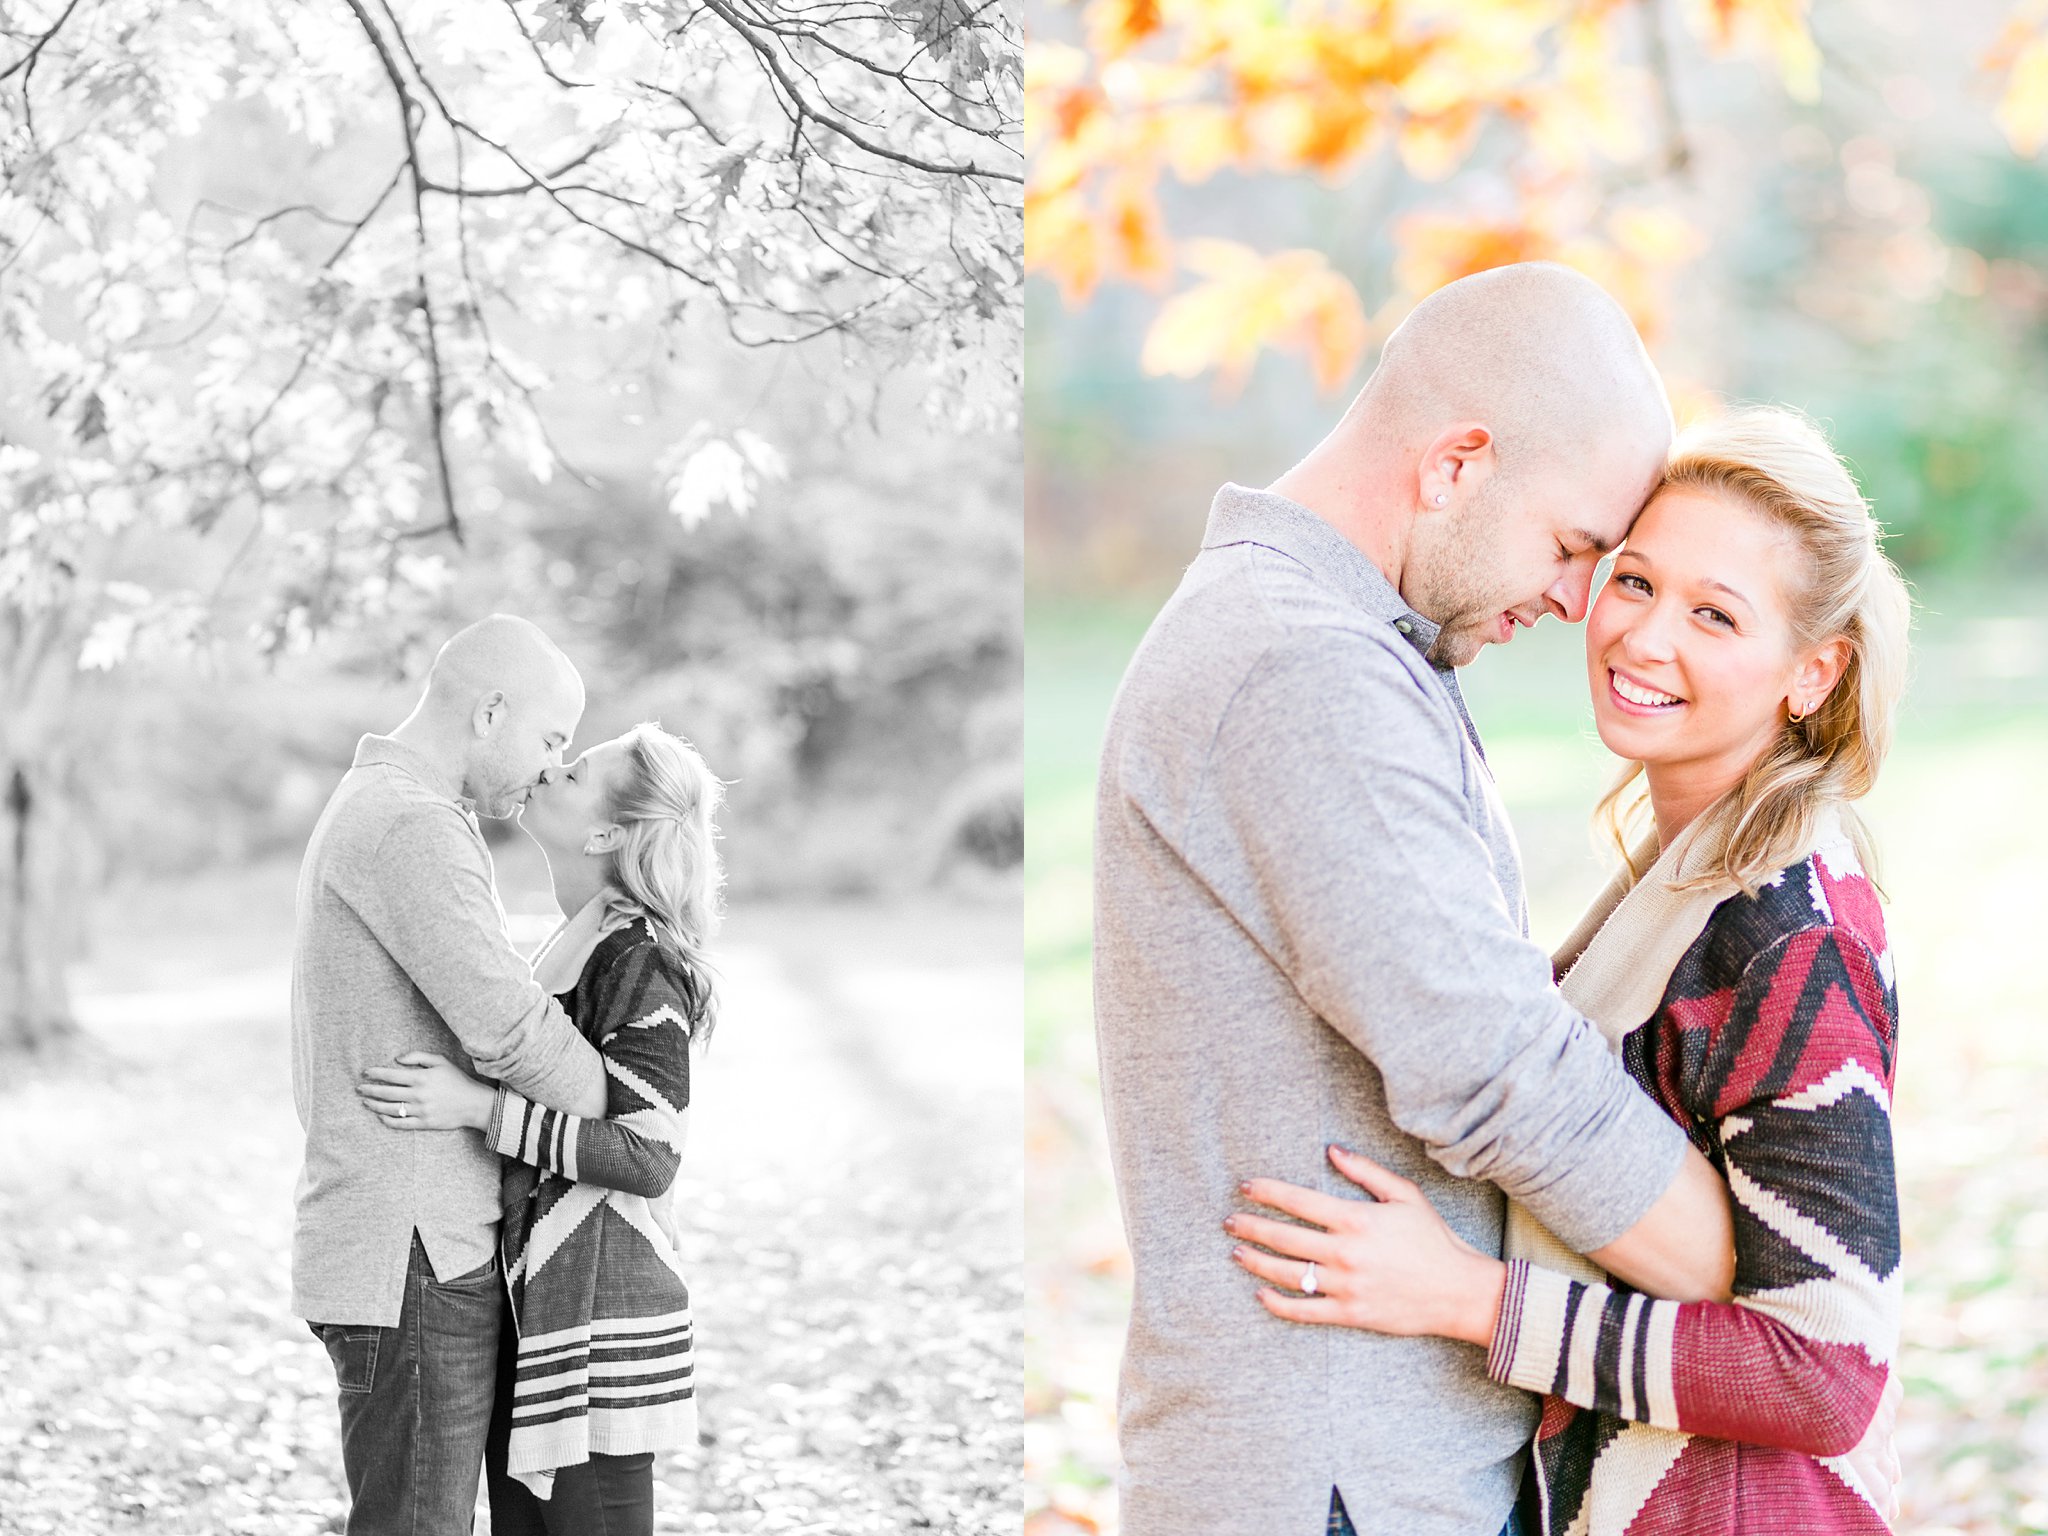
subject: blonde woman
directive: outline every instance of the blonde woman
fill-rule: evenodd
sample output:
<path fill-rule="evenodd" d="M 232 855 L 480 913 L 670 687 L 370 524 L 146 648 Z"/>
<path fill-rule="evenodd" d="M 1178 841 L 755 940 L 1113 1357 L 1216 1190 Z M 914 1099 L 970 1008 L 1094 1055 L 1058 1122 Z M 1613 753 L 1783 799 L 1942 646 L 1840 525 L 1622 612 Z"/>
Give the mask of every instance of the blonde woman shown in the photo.
<path fill-rule="evenodd" d="M 1883 1406 L 1899 1327 L 1899 1228 L 1890 1123 L 1897 1004 L 1868 835 L 1850 808 L 1876 781 L 1903 688 L 1909 600 L 1849 473 L 1813 426 L 1789 412 L 1753 408 L 1685 433 L 1586 621 L 1588 670 L 1599 734 L 1627 767 L 1597 813 L 1622 848 L 1624 867 L 1556 957 L 1564 995 L 1609 1036 L 1638 1085 L 1677 1121 L 1729 1182 L 1735 1215 L 1733 1300 L 1657 1300 L 1610 1281 L 1518 1210 L 1510 1210 L 1506 1262 L 1464 1246 L 1408 1181 L 1334 1146 L 1332 1163 L 1377 1202 L 1353 1203 L 1266 1179 L 1246 1184 L 1247 1198 L 1315 1225 L 1308 1228 L 1241 1213 L 1227 1221 L 1241 1266 L 1273 1284 L 1260 1297 L 1281 1318 L 1467 1341 L 1486 1350 L 1489 1375 L 1545 1397 L 1521 1511 L 1529 1533 L 1882 1531 L 1897 1475 L 1887 1444 L 1850 1458 Z M 1648 811 L 1647 835 L 1629 847 L 1630 810 Z"/>
<path fill-rule="evenodd" d="M 522 825 L 546 853 L 557 901 L 568 918 L 534 955 L 535 976 L 597 1047 L 607 1067 L 610 1101 L 603 1120 L 558 1114 L 426 1052 L 369 1072 L 358 1092 L 387 1125 L 408 1131 L 475 1131 L 508 1160 L 500 1250 L 507 1290 L 496 1402 L 485 1458 L 494 1536 L 652 1536 L 654 1452 L 693 1442 L 696 1430 L 690 1300 L 677 1260 L 667 1197 L 683 1151 L 692 1043 L 710 1035 L 714 997 L 705 951 L 717 923 L 722 878 L 713 822 L 722 787 L 688 743 L 647 724 L 589 750 L 534 791 L 521 814 Z"/>

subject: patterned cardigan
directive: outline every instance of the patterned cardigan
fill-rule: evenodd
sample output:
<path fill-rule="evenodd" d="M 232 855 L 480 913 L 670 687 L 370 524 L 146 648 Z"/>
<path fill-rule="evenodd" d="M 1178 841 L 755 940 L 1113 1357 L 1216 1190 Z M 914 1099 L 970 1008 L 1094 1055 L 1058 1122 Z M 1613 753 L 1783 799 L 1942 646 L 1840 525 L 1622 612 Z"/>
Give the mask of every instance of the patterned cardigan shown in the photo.
<path fill-rule="evenodd" d="M 1722 900 L 1676 966 L 1654 1015 L 1620 1042 L 1626 1067 L 1727 1177 L 1733 1198 L 1736 1265 L 1732 1303 L 1672 1303 L 1514 1260 L 1487 1365 L 1494 1379 L 1545 1394 L 1530 1491 L 1541 1536 L 1647 1536 L 1651 1533 L 1883 1533 L 1887 1528 L 1838 1458 L 1858 1444 L 1877 1407 L 1898 1335 L 1900 1237 L 1890 1117 L 1896 1042 L 1896 995 L 1878 898 L 1846 840 L 1834 840 L 1751 896 Z"/>
<path fill-rule="evenodd" d="M 666 952 L 642 917 L 600 940 L 563 1006 L 604 1057 L 610 1097 L 605 1119 L 586 1119 L 549 1110 L 501 1087 L 486 1138 L 495 1150 L 532 1167 L 509 1172 L 500 1250 L 518 1332 L 508 1472 L 544 1487 L 551 1469 L 586 1461 L 591 1454 L 628 1455 L 691 1443 L 696 1434 L 691 1303 L 658 1199 L 668 1191 L 679 1166 L 689 1094 L 690 1036 L 708 998 L 703 981 Z"/>

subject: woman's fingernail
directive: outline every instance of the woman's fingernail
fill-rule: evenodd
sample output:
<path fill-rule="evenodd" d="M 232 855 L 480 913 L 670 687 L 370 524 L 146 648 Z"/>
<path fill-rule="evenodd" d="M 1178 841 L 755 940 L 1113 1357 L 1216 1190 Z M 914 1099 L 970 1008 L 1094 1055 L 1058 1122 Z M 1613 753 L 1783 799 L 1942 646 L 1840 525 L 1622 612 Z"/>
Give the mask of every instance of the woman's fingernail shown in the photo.
<path fill-rule="evenodd" d="M 1250 1180 L 1242 1181 L 1238 1184 L 1238 1192 L 1243 1195 L 1250 1195 L 1252 1186 Z"/>
<path fill-rule="evenodd" d="M 1236 1232 L 1236 1218 L 1233 1214 L 1233 1216 L 1225 1218 L 1222 1224 L 1224 1230 L 1233 1234 Z"/>

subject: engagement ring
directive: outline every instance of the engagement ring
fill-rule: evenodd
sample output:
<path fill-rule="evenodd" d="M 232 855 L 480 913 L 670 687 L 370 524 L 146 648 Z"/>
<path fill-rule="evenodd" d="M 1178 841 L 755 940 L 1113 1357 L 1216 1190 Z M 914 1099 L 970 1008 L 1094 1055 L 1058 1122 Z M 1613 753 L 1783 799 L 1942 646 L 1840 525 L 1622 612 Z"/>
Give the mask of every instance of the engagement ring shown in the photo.
<path fill-rule="evenodd" d="M 397 1116 L 404 1119 L 409 1114 L 408 1107 L 402 1103 L 397 1107 Z"/>
<path fill-rule="evenodd" d="M 1299 1288 L 1304 1295 L 1312 1296 L 1317 1294 L 1317 1264 L 1313 1261 L 1307 1261 L 1304 1274 Z"/>

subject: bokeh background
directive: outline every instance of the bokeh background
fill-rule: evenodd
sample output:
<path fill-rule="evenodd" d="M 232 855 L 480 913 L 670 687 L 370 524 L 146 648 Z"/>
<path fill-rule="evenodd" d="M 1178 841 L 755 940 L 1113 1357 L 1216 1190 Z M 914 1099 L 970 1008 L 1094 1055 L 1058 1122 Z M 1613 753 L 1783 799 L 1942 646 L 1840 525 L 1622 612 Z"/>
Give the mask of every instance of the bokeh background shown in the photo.
<path fill-rule="evenodd" d="M 0 3 L 0 1260 L 0 1522 L 14 1532 L 309 1533 L 340 1530 L 345 1506 L 331 1364 L 288 1307 L 291 1196 L 301 1154 L 287 1049 L 294 885 L 302 845 L 362 736 L 399 723 L 447 634 L 493 610 L 539 622 L 580 667 L 589 699 L 574 750 L 649 718 L 689 737 L 727 783 L 723 1025 L 696 1069 L 693 1132 L 676 1203 L 699 1322 L 703 1440 L 658 1465 L 658 1529 L 755 1532 L 1015 1529 L 1019 1462 L 1021 698 L 1017 36 L 1005 17 L 941 4 L 804 6 L 802 14 L 545 0 L 478 7 L 409 0 L 283 8 L 161 0 Z M 515 943 L 530 949 L 559 918 L 538 850 L 510 823 L 485 823 Z"/>
<path fill-rule="evenodd" d="M 1897 745 L 1868 811 L 1882 848 L 1903 1011 L 1897 1127 L 1905 1239 L 1904 1530 L 1931 1536 L 2048 1531 L 2048 1144 L 2036 1106 L 2048 1095 L 2048 1006 L 2032 961 L 2048 842 L 2030 808 L 2048 745 L 2048 510 L 2039 427 L 2048 397 L 2048 176 L 2036 160 L 2045 83 L 2039 13 L 1992 0 L 1933 9 L 1892 0 L 1782 5 L 1568 4 L 1287 8 L 1099 2 L 1032 10 L 1026 429 L 1027 1531 L 1115 1531 L 1114 1391 L 1129 1276 L 1101 1128 L 1089 1010 L 1090 820 L 1100 728 L 1128 653 L 1193 552 L 1218 483 L 1267 484 L 1323 434 L 1369 370 L 1376 341 L 1418 295 L 1465 271 L 1532 256 L 1568 260 L 1605 282 L 1634 313 L 1685 417 L 1733 399 L 1787 402 L 1817 418 L 1852 462 L 1918 595 L 1915 676 Z M 1468 668 L 1465 685 L 1524 848 L 1537 938 L 1555 942 L 1605 876 L 1586 818 L 1612 767 L 1591 729 L 1578 631 L 1548 622 Z"/>

